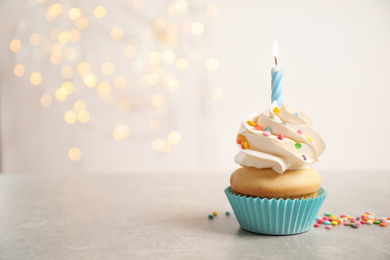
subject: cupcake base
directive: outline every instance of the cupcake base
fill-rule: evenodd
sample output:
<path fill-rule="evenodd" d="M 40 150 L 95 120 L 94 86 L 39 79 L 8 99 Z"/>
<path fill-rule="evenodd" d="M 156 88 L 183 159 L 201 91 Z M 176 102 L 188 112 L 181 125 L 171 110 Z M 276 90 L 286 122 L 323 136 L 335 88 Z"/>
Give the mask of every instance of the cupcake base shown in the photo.
<path fill-rule="evenodd" d="M 271 235 L 289 235 L 301 233 L 309 230 L 313 225 L 316 217 L 327 195 L 327 191 L 321 186 L 317 193 L 317 196 L 313 198 L 288 200 L 280 199 L 271 199 L 255 197 L 249 197 L 235 194 L 230 186 L 224 190 L 240 225 L 244 230 L 256 233 Z"/>

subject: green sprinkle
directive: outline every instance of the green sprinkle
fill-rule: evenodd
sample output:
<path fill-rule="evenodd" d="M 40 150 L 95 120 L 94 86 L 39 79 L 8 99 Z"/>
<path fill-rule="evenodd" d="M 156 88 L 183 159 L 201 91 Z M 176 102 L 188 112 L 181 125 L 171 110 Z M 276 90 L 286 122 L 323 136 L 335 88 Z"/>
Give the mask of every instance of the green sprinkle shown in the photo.
<path fill-rule="evenodd" d="M 213 214 L 209 214 L 208 217 L 209 219 L 213 219 L 214 217 L 214 215 Z"/>
<path fill-rule="evenodd" d="M 374 221 L 375 224 L 380 224 L 382 222 L 380 221 Z"/>
<path fill-rule="evenodd" d="M 352 226 L 356 223 L 352 223 L 352 222 L 348 225 Z"/>
<path fill-rule="evenodd" d="M 300 143 L 296 143 L 295 146 L 298 150 L 299 149 L 302 147 L 302 144 Z"/>

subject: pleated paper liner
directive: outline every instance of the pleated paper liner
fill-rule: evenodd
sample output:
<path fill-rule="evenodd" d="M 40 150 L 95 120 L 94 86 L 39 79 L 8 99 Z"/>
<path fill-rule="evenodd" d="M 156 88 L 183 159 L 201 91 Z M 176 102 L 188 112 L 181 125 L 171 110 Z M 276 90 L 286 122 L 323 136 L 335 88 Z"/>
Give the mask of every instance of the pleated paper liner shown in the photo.
<path fill-rule="evenodd" d="M 259 198 L 248 197 L 235 194 L 230 186 L 224 190 L 232 207 L 238 221 L 241 227 L 246 230 L 256 233 L 272 235 L 288 235 L 301 233 L 309 230 L 313 225 L 320 209 L 327 195 L 327 191 L 321 187 L 318 191 L 317 197 L 299 200 L 297 199 L 291 200 Z"/>

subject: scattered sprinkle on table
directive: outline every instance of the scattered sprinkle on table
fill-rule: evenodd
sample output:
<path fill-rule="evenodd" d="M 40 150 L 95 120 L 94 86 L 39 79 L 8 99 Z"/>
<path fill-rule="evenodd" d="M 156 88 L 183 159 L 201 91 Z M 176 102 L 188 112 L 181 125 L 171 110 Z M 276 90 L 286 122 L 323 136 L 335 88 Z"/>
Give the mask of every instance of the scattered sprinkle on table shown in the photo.
<path fill-rule="evenodd" d="M 216 212 L 215 210 L 213 213 L 214 216 L 217 216 L 218 214 L 217 210 Z"/>
<path fill-rule="evenodd" d="M 366 212 L 360 216 L 353 217 L 348 214 L 342 214 L 338 217 L 334 214 L 328 212 L 324 212 L 325 217 L 316 217 L 314 227 L 319 228 L 323 223 L 326 229 L 330 229 L 334 226 L 344 225 L 345 226 L 349 226 L 353 228 L 359 228 L 363 224 L 371 225 L 375 224 L 381 227 L 387 227 L 390 219 L 389 217 L 385 217 L 375 218 L 375 213 L 371 212 Z"/>

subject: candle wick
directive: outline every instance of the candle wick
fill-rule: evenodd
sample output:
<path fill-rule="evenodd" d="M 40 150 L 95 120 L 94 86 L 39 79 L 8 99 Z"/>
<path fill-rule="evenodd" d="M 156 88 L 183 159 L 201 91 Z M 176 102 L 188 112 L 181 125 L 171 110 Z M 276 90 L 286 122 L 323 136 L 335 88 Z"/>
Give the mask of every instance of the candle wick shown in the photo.
<path fill-rule="evenodd" d="M 274 56 L 275 64 L 276 66 L 277 64 L 277 60 L 276 56 Z"/>

